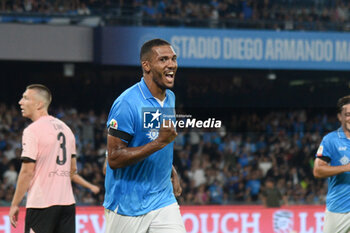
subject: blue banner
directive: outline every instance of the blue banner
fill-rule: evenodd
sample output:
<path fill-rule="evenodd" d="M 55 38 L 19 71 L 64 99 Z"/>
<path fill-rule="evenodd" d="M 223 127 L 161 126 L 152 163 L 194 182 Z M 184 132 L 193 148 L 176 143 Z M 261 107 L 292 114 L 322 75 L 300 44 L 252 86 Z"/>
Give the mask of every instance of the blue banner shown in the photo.
<path fill-rule="evenodd" d="M 304 32 L 271 31 L 251 30 L 234 30 L 175 28 L 143 27 L 101 27 L 95 33 L 97 46 L 95 50 L 96 62 L 108 65 L 123 65 L 140 66 L 139 54 L 142 44 L 146 41 L 155 38 L 163 38 L 171 43 L 177 54 L 179 67 L 225 68 L 281 69 L 333 70 L 350 70 L 350 33 Z"/>

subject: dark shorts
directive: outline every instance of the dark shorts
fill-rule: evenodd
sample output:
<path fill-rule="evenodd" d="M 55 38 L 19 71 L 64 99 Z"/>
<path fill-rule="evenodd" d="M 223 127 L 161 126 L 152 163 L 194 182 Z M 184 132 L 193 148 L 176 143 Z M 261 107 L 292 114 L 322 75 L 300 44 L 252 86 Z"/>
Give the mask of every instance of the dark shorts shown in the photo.
<path fill-rule="evenodd" d="M 75 204 L 67 206 L 53 206 L 46 208 L 29 208 L 26 210 L 25 225 L 25 233 L 29 233 L 34 231 L 36 233 L 75 233 Z M 32 231 L 29 230 L 32 229 Z"/>

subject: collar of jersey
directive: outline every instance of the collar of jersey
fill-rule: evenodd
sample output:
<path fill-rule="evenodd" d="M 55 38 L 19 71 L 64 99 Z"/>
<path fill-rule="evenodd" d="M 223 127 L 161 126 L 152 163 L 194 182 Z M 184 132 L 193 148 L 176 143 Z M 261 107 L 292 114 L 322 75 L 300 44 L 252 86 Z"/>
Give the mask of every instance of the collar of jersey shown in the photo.
<path fill-rule="evenodd" d="M 143 77 L 142 76 L 140 83 L 139 81 L 139 85 L 138 85 L 142 94 L 145 99 L 149 99 L 154 97 L 153 96 L 147 86 L 145 82 Z"/>
<path fill-rule="evenodd" d="M 347 138 L 341 126 L 337 131 L 338 131 L 338 137 L 341 138 Z"/>

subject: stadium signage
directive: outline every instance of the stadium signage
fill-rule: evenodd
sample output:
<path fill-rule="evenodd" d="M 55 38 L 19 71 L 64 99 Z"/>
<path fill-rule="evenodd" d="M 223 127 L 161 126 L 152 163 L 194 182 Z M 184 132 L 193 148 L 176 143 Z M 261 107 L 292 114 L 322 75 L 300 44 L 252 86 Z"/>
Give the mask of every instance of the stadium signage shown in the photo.
<path fill-rule="evenodd" d="M 220 59 L 227 60 L 244 60 L 249 61 L 253 60 L 258 61 L 264 60 L 269 61 L 325 61 L 329 62 L 333 60 L 333 45 L 331 40 L 327 40 L 285 39 L 280 39 L 280 38 L 264 40 L 260 38 L 232 38 L 224 37 L 221 41 L 219 37 L 207 38 L 199 37 L 173 36 L 171 38 L 171 42 L 179 57 L 190 59 L 212 59 L 216 60 Z M 350 49 L 346 43 L 345 44 L 340 41 L 336 41 L 335 45 L 336 49 L 336 61 L 350 61 L 346 51 Z"/>
<path fill-rule="evenodd" d="M 215 213 L 209 215 L 208 213 L 202 213 L 198 215 L 191 213 L 184 214 L 183 219 L 188 233 L 209 232 L 242 233 L 240 232 L 268 233 L 266 226 L 261 220 L 261 212 L 254 212 L 250 213 L 244 212 L 238 213 L 234 212 L 225 214 Z M 301 212 L 297 215 L 299 223 L 299 229 L 296 229 L 294 217 L 292 212 L 284 210 L 276 210 L 272 219 L 273 224 L 271 233 L 275 232 L 278 233 L 282 232 L 295 233 L 322 233 L 323 221 L 324 214 L 322 213 L 315 214 L 315 226 L 311 227 L 307 222 L 308 216 L 307 212 Z M 276 213 L 287 212 L 291 213 L 290 218 L 282 215 L 276 217 Z"/>
<path fill-rule="evenodd" d="M 144 41 L 154 38 L 163 38 L 169 41 L 173 46 L 178 56 L 179 67 L 228 68 L 284 69 L 339 70 L 350 70 L 350 33 L 310 32 L 299 32 L 252 30 L 235 30 L 172 28 L 132 27 L 106 27 L 96 30 L 96 61 L 105 64 L 126 65 L 139 66 L 139 51 Z"/>
<path fill-rule="evenodd" d="M 324 206 L 305 205 L 295 206 L 290 206 L 286 208 L 265 208 L 261 206 L 248 206 L 244 205 L 232 206 L 225 205 L 221 206 L 181 206 L 180 209 L 187 233 L 279 233 L 283 232 L 294 233 L 323 233 Z M 104 210 L 102 206 L 96 207 L 84 207 L 78 206 L 76 209 L 76 233 L 101 233 L 105 232 L 105 225 Z M 8 215 L 9 207 L 0 207 L 0 233 L 11 233 L 24 232 L 24 222 L 25 212 L 24 208 L 21 209 L 17 228 L 11 227 L 10 221 Z"/>

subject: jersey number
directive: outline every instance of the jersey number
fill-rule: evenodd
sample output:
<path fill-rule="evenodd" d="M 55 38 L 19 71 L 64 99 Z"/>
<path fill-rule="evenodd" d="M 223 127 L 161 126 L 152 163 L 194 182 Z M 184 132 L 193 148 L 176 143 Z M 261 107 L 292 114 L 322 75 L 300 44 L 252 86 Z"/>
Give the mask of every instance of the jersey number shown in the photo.
<path fill-rule="evenodd" d="M 62 150 L 62 160 L 60 160 L 59 154 L 57 157 L 56 162 L 58 165 L 62 165 L 66 163 L 67 158 L 66 153 L 66 141 L 65 136 L 61 131 L 57 136 L 58 141 L 61 141 L 61 137 L 62 139 L 62 144 L 61 142 L 60 147 Z"/>

